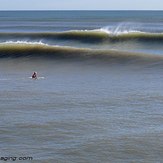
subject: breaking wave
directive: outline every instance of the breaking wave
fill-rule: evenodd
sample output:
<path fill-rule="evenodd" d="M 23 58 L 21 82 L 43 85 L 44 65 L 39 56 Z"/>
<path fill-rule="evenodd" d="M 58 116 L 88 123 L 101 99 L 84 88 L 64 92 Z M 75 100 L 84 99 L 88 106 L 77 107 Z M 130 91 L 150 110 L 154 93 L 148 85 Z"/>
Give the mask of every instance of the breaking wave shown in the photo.
<path fill-rule="evenodd" d="M 128 41 L 132 40 L 143 41 L 163 41 L 163 33 L 156 33 L 144 32 L 135 30 L 111 31 L 104 28 L 100 29 L 94 30 L 79 30 L 60 32 L 50 32 L 30 33 L 0 33 L 0 39 L 3 40 L 15 39 L 36 40 L 44 40 L 42 39 L 51 40 L 59 39 L 64 40 L 72 40 L 84 42 L 88 42 L 92 43 L 96 42 L 101 43 L 99 42 L 114 41 Z"/>
<path fill-rule="evenodd" d="M 6 42 L 8 43 L 1 43 L 0 46 L 0 58 L 19 58 L 23 57 L 34 58 L 55 59 L 87 59 L 96 59 L 99 61 L 110 63 L 132 64 L 137 64 L 154 63 L 163 64 L 163 56 L 146 54 L 140 53 L 127 52 L 114 50 L 95 50 L 87 48 L 77 48 L 65 46 L 51 46 L 46 44 L 40 43 L 26 43 L 28 42 L 22 43 L 13 43 Z"/>

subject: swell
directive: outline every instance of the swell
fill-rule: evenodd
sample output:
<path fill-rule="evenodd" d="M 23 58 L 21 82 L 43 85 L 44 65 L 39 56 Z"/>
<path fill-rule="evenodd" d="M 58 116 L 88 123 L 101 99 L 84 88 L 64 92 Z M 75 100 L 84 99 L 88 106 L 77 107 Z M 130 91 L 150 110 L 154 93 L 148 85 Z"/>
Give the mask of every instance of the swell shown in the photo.
<path fill-rule="evenodd" d="M 110 63 L 133 64 L 157 63 L 162 64 L 163 64 L 163 56 L 146 54 L 140 53 L 127 52 L 114 50 L 97 50 L 82 48 L 77 48 L 62 46 L 51 46 L 43 44 L 31 43 L 3 43 L 4 44 L 0 44 L 0 58 L 19 58 L 23 57 L 30 58 L 35 58 L 54 59 L 80 59 L 78 60 L 85 59 L 96 59 L 99 61 Z"/>
<path fill-rule="evenodd" d="M 163 33 L 150 33 L 135 31 L 137 32 L 119 32 L 118 34 L 110 33 L 106 32 L 108 31 L 98 30 L 90 30 L 86 31 L 82 30 L 77 30 L 75 31 L 57 32 L 49 32 L 31 33 L 0 33 L 0 38 L 1 40 L 16 39 L 32 39 L 30 40 L 37 39 L 35 40 L 42 39 L 53 40 L 57 39 L 66 40 L 73 40 L 77 41 L 94 43 L 95 42 L 102 42 L 109 41 L 113 42 L 120 41 L 128 41 L 132 40 L 143 41 L 157 41 L 162 42 L 163 40 Z"/>

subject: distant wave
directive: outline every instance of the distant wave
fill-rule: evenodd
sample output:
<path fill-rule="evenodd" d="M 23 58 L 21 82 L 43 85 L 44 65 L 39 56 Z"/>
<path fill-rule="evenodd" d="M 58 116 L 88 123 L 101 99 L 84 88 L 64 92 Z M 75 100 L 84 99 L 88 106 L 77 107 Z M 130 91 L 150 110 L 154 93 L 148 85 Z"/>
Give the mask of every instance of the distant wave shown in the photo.
<path fill-rule="evenodd" d="M 152 33 L 144 32 L 133 30 L 125 31 L 113 32 L 103 29 L 99 29 L 95 30 L 79 30 L 60 32 L 50 32 L 30 33 L 0 33 L 0 40 L 7 40 L 14 39 L 35 40 L 43 40 L 41 39 L 52 40 L 58 39 L 65 40 L 73 40 L 77 41 L 94 43 L 98 42 L 99 43 L 111 41 L 128 41 L 132 40 L 143 41 L 163 41 L 163 33 Z"/>
<path fill-rule="evenodd" d="M 65 46 L 52 46 L 41 43 L 42 44 L 36 43 L 1 43 L 0 46 L 0 58 L 19 58 L 23 57 L 28 58 L 34 58 L 55 59 L 96 59 L 99 61 L 107 62 L 109 63 L 132 64 L 137 63 L 135 64 L 154 63 L 159 63 L 163 64 L 163 56 L 156 55 L 152 55 L 140 53 L 136 53 L 128 52 L 113 50 L 96 50 L 85 48 L 76 48 Z"/>

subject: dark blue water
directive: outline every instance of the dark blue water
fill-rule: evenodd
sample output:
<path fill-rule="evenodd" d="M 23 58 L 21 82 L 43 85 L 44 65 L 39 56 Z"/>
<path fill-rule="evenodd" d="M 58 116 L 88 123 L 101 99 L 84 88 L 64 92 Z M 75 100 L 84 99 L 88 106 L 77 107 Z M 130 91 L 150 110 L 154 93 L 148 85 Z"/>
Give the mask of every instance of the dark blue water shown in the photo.
<path fill-rule="evenodd" d="M 133 24 L 134 28 L 136 23 L 137 24 L 141 26 L 146 26 L 150 29 L 153 25 L 153 31 L 160 30 L 156 28 L 160 28 L 161 33 L 162 26 L 161 25 L 163 22 L 162 18 L 163 14 L 163 11 L 1 11 L 0 14 L 0 20 L 1 22 L 0 27 L 0 31 L 4 31 L 2 32 L 8 31 L 12 32 L 16 31 L 18 32 L 23 31 L 25 32 L 30 31 L 53 31 L 78 30 L 95 29 L 102 28 L 106 26 L 116 26 L 120 23 L 129 23 Z"/>

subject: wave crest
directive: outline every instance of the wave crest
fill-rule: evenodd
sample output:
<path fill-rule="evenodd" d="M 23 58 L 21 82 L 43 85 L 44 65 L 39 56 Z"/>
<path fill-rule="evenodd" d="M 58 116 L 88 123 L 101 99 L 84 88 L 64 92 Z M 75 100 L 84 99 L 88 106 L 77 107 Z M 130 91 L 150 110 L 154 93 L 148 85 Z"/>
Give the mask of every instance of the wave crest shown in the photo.
<path fill-rule="evenodd" d="M 41 45 L 49 45 L 47 44 L 46 44 L 41 41 L 38 41 L 34 42 L 36 41 L 30 42 L 32 41 L 26 41 L 18 40 L 16 41 L 11 41 L 1 42 L 0 44 L 26 44 L 31 45 L 29 44 L 34 45 L 38 45 L 36 44 Z"/>
<path fill-rule="evenodd" d="M 115 31 L 110 31 L 106 29 L 102 28 L 103 29 L 93 30 L 82 30 L 68 31 L 62 32 L 38 33 L 0 33 L 0 36 L 1 40 L 11 43 L 13 42 L 10 40 L 20 40 L 16 42 L 19 43 L 26 43 L 33 42 L 33 40 L 45 40 L 46 43 L 46 40 L 70 40 L 79 41 L 87 43 L 87 42 L 92 43 L 99 43 L 117 41 L 128 41 L 132 40 L 143 41 L 163 41 L 163 33 L 150 33 L 133 30 Z M 40 41 L 35 41 L 39 44 L 44 44 L 44 43 Z M 30 40 L 28 41 L 20 41 L 22 40 Z"/>
<path fill-rule="evenodd" d="M 127 52 L 114 50 L 96 50 L 84 48 L 79 48 L 60 46 L 53 46 L 41 44 L 14 43 L 15 44 L 2 43 L 4 44 L 0 44 L 0 58 L 19 58 L 23 57 L 28 58 L 37 58 L 56 59 L 79 59 L 77 60 L 84 59 L 95 59 L 99 61 L 107 62 L 108 63 L 112 63 L 127 64 L 127 65 L 131 64 L 133 65 L 135 63 L 141 65 L 139 64 L 152 63 L 159 63 L 163 64 L 163 56 L 156 55 L 152 55 L 140 53 Z"/>

